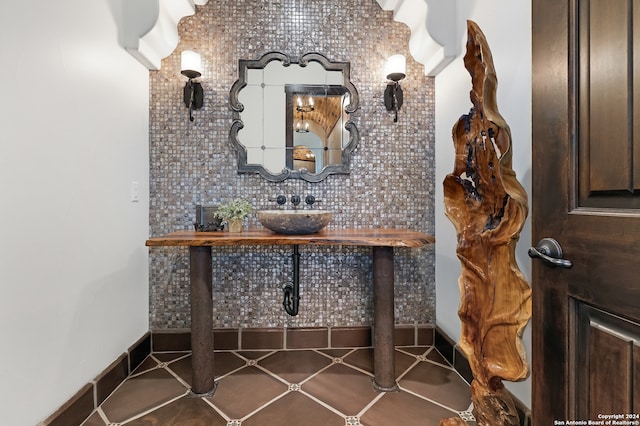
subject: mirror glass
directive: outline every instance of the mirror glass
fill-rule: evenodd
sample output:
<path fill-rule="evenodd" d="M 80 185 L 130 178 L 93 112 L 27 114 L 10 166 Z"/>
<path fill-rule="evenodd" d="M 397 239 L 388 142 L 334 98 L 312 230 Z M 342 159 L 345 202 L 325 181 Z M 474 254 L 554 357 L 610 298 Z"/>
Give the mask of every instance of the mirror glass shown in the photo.
<path fill-rule="evenodd" d="M 279 181 L 289 178 L 300 178 L 309 181 L 319 181 L 334 173 L 348 173 L 351 153 L 358 143 L 358 130 L 349 117 L 358 107 L 358 96 L 355 88 L 349 80 L 349 62 L 331 62 L 322 55 L 313 52 L 294 59 L 281 52 L 271 52 L 256 60 L 239 60 L 239 78 L 231 88 L 230 103 L 235 116 L 230 135 L 230 141 L 238 153 L 238 171 L 258 173 L 271 181 Z"/>

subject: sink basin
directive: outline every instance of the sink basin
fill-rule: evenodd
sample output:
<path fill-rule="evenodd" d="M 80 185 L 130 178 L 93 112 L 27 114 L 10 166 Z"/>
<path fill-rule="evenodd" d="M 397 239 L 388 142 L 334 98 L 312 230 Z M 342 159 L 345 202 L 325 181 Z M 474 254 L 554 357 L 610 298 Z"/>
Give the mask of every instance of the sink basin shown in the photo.
<path fill-rule="evenodd" d="M 277 233 L 297 235 L 309 234 L 318 232 L 326 226 L 332 218 L 332 212 L 324 210 L 264 210 L 257 212 L 258 219 L 263 226 Z"/>

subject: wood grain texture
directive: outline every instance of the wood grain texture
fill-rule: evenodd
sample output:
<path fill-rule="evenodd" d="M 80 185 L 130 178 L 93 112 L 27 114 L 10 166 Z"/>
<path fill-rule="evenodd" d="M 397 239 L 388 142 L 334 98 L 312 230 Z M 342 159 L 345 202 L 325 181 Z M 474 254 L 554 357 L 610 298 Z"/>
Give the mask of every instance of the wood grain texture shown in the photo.
<path fill-rule="evenodd" d="M 473 106 L 468 115 L 463 115 L 453 127 L 453 138 L 456 155 L 454 170 L 444 181 L 445 212 L 456 228 L 458 241 L 457 255 L 462 265 L 462 273 L 458 281 L 461 297 L 459 314 L 462 324 L 460 347 L 467 357 L 473 373 L 472 396 L 477 424 L 489 426 L 518 425 L 518 416 L 510 397 L 503 389 L 502 380 L 518 381 L 526 378 L 529 370 L 521 337 L 524 329 L 531 316 L 531 290 L 519 269 L 515 257 L 515 247 L 528 212 L 527 195 L 518 181 L 512 168 L 511 136 L 509 127 L 499 113 L 496 102 L 497 79 L 490 50 L 482 32 L 475 22 L 468 21 L 468 41 L 464 63 L 472 78 L 472 88 L 470 96 Z"/>
<path fill-rule="evenodd" d="M 340 245 L 418 248 L 435 242 L 435 237 L 419 232 L 410 230 L 390 228 L 377 228 L 373 229 L 326 229 L 314 234 L 302 235 L 289 235 L 279 234 L 263 229 L 249 229 L 239 233 L 219 232 L 199 232 L 187 230 L 173 232 L 162 236 L 151 238 L 145 242 L 147 246 L 231 246 L 248 245 Z"/>

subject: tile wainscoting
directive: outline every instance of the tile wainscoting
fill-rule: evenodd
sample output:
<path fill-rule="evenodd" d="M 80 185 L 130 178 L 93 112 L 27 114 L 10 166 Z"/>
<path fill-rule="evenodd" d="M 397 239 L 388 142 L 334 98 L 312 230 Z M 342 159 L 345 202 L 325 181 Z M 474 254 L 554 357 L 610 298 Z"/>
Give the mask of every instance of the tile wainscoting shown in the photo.
<path fill-rule="evenodd" d="M 149 139 L 149 213 L 150 237 L 194 228 L 196 205 L 214 205 L 239 197 L 247 199 L 256 210 L 277 208 L 274 198 L 312 195 L 321 202 L 320 208 L 334 212 L 327 229 L 399 227 L 435 235 L 435 80 L 424 75 L 424 67 L 415 61 L 409 51 L 410 28 L 392 19 L 393 12 L 382 10 L 375 0 L 353 2 L 338 0 L 277 1 L 247 0 L 209 2 L 179 22 L 180 41 L 174 52 L 162 60 L 162 69 L 150 72 Z M 235 116 L 229 105 L 229 91 L 238 77 L 238 60 L 257 59 L 273 49 L 295 56 L 315 51 L 334 61 L 350 61 L 350 79 L 359 93 L 360 107 L 351 117 L 360 132 L 360 142 L 352 154 L 349 174 L 335 174 L 320 182 L 310 183 L 297 178 L 273 183 L 255 174 L 238 173 L 237 153 L 227 139 Z M 219 247 L 213 252 L 214 299 L 216 303 L 215 328 L 297 327 L 356 326 L 373 324 L 370 249 L 339 246 L 301 248 L 302 303 L 297 317 L 289 317 L 282 311 L 282 286 L 291 279 L 291 247 Z M 149 252 L 149 329 L 190 328 L 189 255 L 185 248 L 155 248 Z M 435 254 L 433 249 L 395 249 L 395 320 L 401 324 L 435 324 Z M 204 106 L 194 113 L 195 121 L 191 122 L 181 96 L 185 78 L 180 72 L 180 57 L 182 50 L 194 50 L 202 55 Z M 402 82 L 405 100 L 397 123 L 386 109 L 383 96 L 386 85 L 384 66 L 388 55 L 403 53 L 407 58 L 406 77 Z M 246 228 L 261 228 L 255 213 L 245 219 Z"/>

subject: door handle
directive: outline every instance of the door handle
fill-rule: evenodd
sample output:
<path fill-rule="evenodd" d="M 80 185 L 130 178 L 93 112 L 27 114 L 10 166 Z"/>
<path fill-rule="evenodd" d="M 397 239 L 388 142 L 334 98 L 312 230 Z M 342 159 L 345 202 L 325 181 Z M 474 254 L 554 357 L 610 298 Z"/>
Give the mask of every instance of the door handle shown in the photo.
<path fill-rule="evenodd" d="M 531 247 L 528 252 L 529 256 L 532 258 L 539 258 L 543 260 L 549 265 L 564 268 L 570 268 L 574 265 L 570 260 L 562 258 L 563 254 L 560 244 L 554 238 L 544 238 L 538 242 L 537 247 Z"/>

